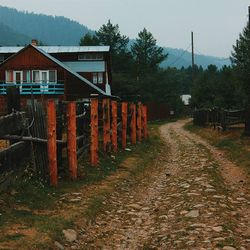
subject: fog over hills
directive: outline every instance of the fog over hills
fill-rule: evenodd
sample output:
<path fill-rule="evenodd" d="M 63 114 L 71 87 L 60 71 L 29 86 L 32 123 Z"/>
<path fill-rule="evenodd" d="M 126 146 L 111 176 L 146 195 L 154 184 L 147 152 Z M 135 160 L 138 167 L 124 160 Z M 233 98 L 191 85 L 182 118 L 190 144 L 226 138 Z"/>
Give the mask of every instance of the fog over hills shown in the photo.
<path fill-rule="evenodd" d="M 88 32 L 95 32 L 84 25 L 65 17 L 57 16 L 51 16 L 20 11 L 16 10 L 16 9 L 0 6 L 0 46 L 6 46 L 25 45 L 29 43 L 33 37 L 46 45 L 78 45 L 81 37 Z M 177 67 L 175 68 L 187 67 L 191 65 L 191 53 L 182 49 L 164 48 L 165 52 L 169 54 L 168 58 L 161 65 L 161 67 Z M 199 66 L 206 68 L 208 65 L 213 64 L 220 68 L 224 65 L 230 65 L 230 60 L 211 56 L 195 54 L 195 63 Z"/>

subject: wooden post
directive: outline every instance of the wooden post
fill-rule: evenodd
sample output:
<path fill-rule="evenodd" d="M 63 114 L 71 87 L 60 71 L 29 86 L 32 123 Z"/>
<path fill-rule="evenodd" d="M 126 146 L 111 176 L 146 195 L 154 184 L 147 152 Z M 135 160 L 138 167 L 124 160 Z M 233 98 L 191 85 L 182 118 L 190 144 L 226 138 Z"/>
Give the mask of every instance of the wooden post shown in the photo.
<path fill-rule="evenodd" d="M 143 105 L 142 108 L 143 126 L 142 124 L 143 128 L 143 135 L 144 139 L 147 139 L 148 134 L 147 133 L 147 106 L 145 105 Z"/>
<path fill-rule="evenodd" d="M 130 128 L 131 132 L 131 142 L 132 144 L 136 144 L 136 105 L 133 103 L 130 104 L 131 114 L 132 115 L 131 118 Z"/>
<path fill-rule="evenodd" d="M 111 141 L 110 134 L 110 100 L 106 98 L 104 98 L 102 103 L 103 115 L 103 148 L 104 152 L 105 152 L 109 151 L 108 147 L 109 147 Z"/>
<path fill-rule="evenodd" d="M 48 100 L 47 105 L 47 113 L 48 131 L 47 129 L 48 141 L 47 147 L 48 153 L 49 173 L 50 179 L 50 185 L 53 186 L 57 186 L 58 182 L 57 163 L 57 156 L 56 137 L 56 109 L 54 100 Z"/>
<path fill-rule="evenodd" d="M 111 101 L 112 111 L 112 144 L 113 152 L 116 153 L 117 153 L 118 149 L 117 140 L 117 102 L 115 101 Z"/>
<path fill-rule="evenodd" d="M 98 164 L 98 100 L 97 98 L 93 98 L 92 100 L 91 98 L 91 142 L 90 146 L 91 160 L 91 166 L 97 166 Z"/>
<path fill-rule="evenodd" d="M 137 129 L 138 141 L 141 142 L 142 138 L 142 123 L 141 108 L 141 102 L 138 102 L 137 109 Z"/>
<path fill-rule="evenodd" d="M 68 126 L 67 135 L 67 139 L 68 159 L 68 163 L 69 167 L 70 179 L 73 180 L 77 179 L 77 146 L 76 127 L 76 103 L 74 102 L 69 102 L 67 105 L 67 128 Z"/>
<path fill-rule="evenodd" d="M 122 102 L 122 148 L 124 149 L 126 148 L 126 144 L 127 130 L 127 104 L 126 102 Z"/>

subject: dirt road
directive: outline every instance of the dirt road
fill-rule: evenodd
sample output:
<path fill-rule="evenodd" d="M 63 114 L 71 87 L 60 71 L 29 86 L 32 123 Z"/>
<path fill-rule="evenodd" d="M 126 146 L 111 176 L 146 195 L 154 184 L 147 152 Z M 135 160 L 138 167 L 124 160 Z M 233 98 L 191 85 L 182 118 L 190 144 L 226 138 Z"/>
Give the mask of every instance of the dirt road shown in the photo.
<path fill-rule="evenodd" d="M 175 123 L 166 124 L 161 127 L 161 135 L 166 143 L 166 147 L 159 155 L 150 171 L 137 181 L 136 185 L 127 181 L 121 184 L 116 191 L 104 202 L 109 205 L 105 213 L 98 216 L 95 222 L 80 230 L 77 241 L 68 249 L 193 249 L 223 249 L 227 250 L 240 249 L 250 249 L 250 219 L 249 180 L 242 170 L 224 158 L 223 155 L 200 138 L 186 131 L 181 127 L 188 121 L 179 121 Z M 226 176 L 221 174 L 222 170 L 227 172 Z"/>

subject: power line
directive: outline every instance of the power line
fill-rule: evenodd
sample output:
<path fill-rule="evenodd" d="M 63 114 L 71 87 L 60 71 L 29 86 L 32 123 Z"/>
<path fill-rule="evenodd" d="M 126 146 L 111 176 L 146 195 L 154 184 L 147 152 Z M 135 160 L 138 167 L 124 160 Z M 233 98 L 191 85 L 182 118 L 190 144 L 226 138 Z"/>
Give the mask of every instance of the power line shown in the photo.
<path fill-rule="evenodd" d="M 197 49 L 196 47 L 195 51 L 197 55 L 206 56 L 208 56 L 198 50 Z M 230 60 L 230 57 L 226 58 L 220 58 L 216 57 L 217 59 L 217 61 L 223 61 Z M 216 56 L 211 56 L 214 57 Z"/>
<path fill-rule="evenodd" d="M 188 50 L 191 46 L 191 44 L 189 44 L 189 45 L 182 53 L 174 62 L 169 65 L 169 67 L 170 67 L 177 63 L 184 55 L 184 54 L 188 52 Z"/>

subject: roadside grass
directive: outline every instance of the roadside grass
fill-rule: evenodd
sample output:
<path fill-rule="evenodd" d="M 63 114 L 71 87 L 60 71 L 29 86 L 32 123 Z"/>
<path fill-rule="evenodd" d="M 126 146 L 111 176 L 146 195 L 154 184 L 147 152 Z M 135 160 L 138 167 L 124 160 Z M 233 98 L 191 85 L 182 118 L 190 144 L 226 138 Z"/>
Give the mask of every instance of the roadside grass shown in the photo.
<path fill-rule="evenodd" d="M 35 179 L 25 178 L 16 183 L 8 192 L 0 193 L 0 200 L 4 201 L 3 206 L 0 206 L 0 242 L 16 242 L 18 246 L 22 246 L 22 250 L 31 243 L 27 241 L 26 234 L 22 232 L 19 228 L 33 229 L 40 235 L 45 235 L 43 245 L 34 241 L 34 246 L 43 249 L 47 249 L 42 246 L 51 246 L 51 239 L 56 240 L 62 240 L 62 230 L 66 228 L 75 228 L 77 221 L 83 217 L 87 221 L 94 221 L 97 215 L 105 209 L 107 209 L 108 203 L 105 201 L 112 193 L 121 180 L 136 178 L 146 169 L 150 167 L 150 163 L 154 160 L 163 142 L 161 141 L 158 128 L 160 124 L 155 124 L 151 123 L 149 127 L 150 138 L 134 146 L 128 144 L 128 148 L 132 151 L 120 151 L 117 155 L 103 156 L 100 160 L 99 166 L 95 168 L 91 167 L 87 162 L 82 160 L 78 165 L 83 166 L 84 172 L 80 180 L 73 182 L 63 180 L 59 180 L 59 186 L 54 188 L 44 185 Z M 125 172 L 125 174 L 111 182 L 102 190 L 94 194 L 88 201 L 86 208 L 79 208 L 79 214 L 73 213 L 69 213 L 66 219 L 61 211 L 56 211 L 57 202 L 63 194 L 74 192 L 79 192 L 79 190 L 85 186 L 97 185 L 110 176 L 120 172 Z M 130 157 L 134 157 L 137 161 L 129 168 L 125 170 L 120 168 L 123 162 Z M 13 227 L 17 229 L 15 233 L 9 233 L 9 229 Z M 62 210 L 64 209 L 62 204 Z"/>
<path fill-rule="evenodd" d="M 195 133 L 209 141 L 212 145 L 224 151 L 229 159 L 233 161 L 238 165 L 246 169 L 250 175 L 250 137 L 243 136 L 243 128 L 237 127 L 229 128 L 227 131 L 223 132 L 215 130 L 212 128 L 204 127 L 206 128 L 195 126 L 191 123 L 188 123 L 184 128 L 189 131 Z"/>

